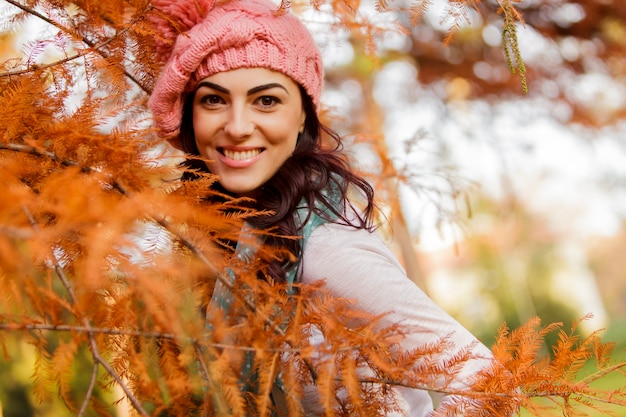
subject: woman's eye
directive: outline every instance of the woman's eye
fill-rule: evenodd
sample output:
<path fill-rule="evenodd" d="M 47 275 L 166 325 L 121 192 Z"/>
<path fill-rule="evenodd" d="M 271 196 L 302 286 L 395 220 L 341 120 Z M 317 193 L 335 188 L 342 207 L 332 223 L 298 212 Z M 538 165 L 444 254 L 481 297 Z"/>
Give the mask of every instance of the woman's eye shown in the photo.
<path fill-rule="evenodd" d="M 223 103 L 223 101 L 221 97 L 217 95 L 211 94 L 203 96 L 200 101 L 204 104 L 212 105 L 217 104 Z"/>
<path fill-rule="evenodd" d="M 276 104 L 280 103 L 280 100 L 275 97 L 271 96 L 263 96 L 258 99 L 259 104 L 264 107 L 271 107 L 275 105 Z"/>

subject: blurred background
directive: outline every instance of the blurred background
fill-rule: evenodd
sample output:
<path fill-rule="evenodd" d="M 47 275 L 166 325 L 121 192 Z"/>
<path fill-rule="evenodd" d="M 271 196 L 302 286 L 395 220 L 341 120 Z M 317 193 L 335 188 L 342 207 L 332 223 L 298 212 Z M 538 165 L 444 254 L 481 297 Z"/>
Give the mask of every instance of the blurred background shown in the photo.
<path fill-rule="evenodd" d="M 352 32 L 320 30 L 332 17 L 305 13 L 327 57 L 327 81 L 324 102 L 332 109 L 334 127 L 348 136 L 348 146 L 358 166 L 378 183 L 381 198 L 388 207 L 391 227 L 390 238 L 403 258 L 412 278 L 488 344 L 502 321 L 514 327 L 537 315 L 545 321 L 570 323 L 586 314 L 594 315 L 581 326 L 586 332 L 606 327 L 608 337 L 623 345 L 626 339 L 626 279 L 624 218 L 626 213 L 626 11 L 615 1 L 533 1 L 515 3 L 525 22 L 516 24 L 520 51 L 526 69 L 527 94 L 518 70 L 512 74 L 506 61 L 502 38 L 503 19 L 491 2 L 462 9 L 445 1 L 431 2 L 417 25 L 410 21 L 416 2 L 389 2 L 386 12 L 378 13 L 369 5 L 374 20 L 387 31 L 375 45 L 377 62 L 363 55 L 363 49 Z M 444 42 L 451 29 L 456 32 L 450 42 Z"/>
<path fill-rule="evenodd" d="M 356 166 L 376 185 L 381 206 L 389 221 L 386 237 L 403 261 L 412 280 L 489 346 L 503 323 L 513 328 L 538 315 L 545 324 L 563 321 L 567 330 L 572 322 L 589 313 L 579 329 L 582 335 L 604 328 L 604 340 L 617 343 L 616 357 L 625 357 L 626 337 L 626 13 L 622 0 L 525 0 L 515 4 L 525 23 L 515 23 L 528 92 L 520 75 L 520 62 L 513 74 L 508 66 L 503 41 L 503 17 L 495 1 L 465 2 L 398 0 L 376 4 L 370 1 L 343 1 L 372 25 L 347 29 L 324 3 L 314 12 L 305 1 L 292 1 L 292 6 L 312 30 L 326 60 L 326 81 L 323 99 L 329 123 L 346 138 L 345 145 Z M 15 339 L 5 346 L 15 360 L 0 362 L 0 416 L 63 416 L 59 405 L 43 408 L 34 404 L 27 390 L 34 355 Z M 0 0 L 0 62 L 23 54 L 35 56 L 31 41 L 48 34 L 33 20 L 17 25 L 5 24 L 16 9 Z M 51 48 L 35 52 L 37 61 L 52 59 L 60 53 Z M 625 384 L 624 378 L 607 382 L 611 389 Z M 364 42 L 363 33 L 375 31 L 374 41 Z"/>

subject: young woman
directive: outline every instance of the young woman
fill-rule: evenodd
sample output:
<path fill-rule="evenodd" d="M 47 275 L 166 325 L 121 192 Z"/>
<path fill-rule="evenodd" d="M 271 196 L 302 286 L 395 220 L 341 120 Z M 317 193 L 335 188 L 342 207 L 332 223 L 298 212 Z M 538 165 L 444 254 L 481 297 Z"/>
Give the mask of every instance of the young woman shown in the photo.
<path fill-rule="evenodd" d="M 154 0 L 162 18 L 154 18 L 165 38 L 173 41 L 159 46 L 159 55 L 165 64 L 149 102 L 157 129 L 177 148 L 204 159 L 190 159 L 186 165 L 217 175 L 219 190 L 229 195 L 251 197 L 256 208 L 271 213 L 248 220 L 250 227 L 261 230 L 272 228 L 277 232 L 266 238 L 263 244 L 275 247 L 292 256 L 271 260 L 264 271 L 266 277 L 276 282 L 309 284 L 322 279 L 333 296 L 356 300 L 359 308 L 376 315 L 388 313 L 383 323 L 401 322 L 416 331 L 405 338 L 403 348 L 410 349 L 447 338 L 452 342 L 450 357 L 464 349 L 471 348 L 474 357 L 457 377 L 456 386 L 462 388 L 474 372 L 490 363 L 491 353 L 465 329 L 436 305 L 410 280 L 390 250 L 375 232 L 373 190 L 365 180 L 351 172 L 338 151 L 340 138 L 319 122 L 318 114 L 323 75 L 322 60 L 312 37 L 298 19 L 289 13 L 277 13 L 275 4 L 262 0 L 200 1 Z M 427 391 L 398 387 L 396 397 L 408 416 L 424 416 L 433 410 L 433 403 Z M 306 415 L 320 414 L 319 404 L 308 404 L 306 397 L 304 407 Z M 328 139 L 335 141 L 335 146 L 329 148 L 322 145 Z M 302 236 L 300 240 L 287 237 Z"/>

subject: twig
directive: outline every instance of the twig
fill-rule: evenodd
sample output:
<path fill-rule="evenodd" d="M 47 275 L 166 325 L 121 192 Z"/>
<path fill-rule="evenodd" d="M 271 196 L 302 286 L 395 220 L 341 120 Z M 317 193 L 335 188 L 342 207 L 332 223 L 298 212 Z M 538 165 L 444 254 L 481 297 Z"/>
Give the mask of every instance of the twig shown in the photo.
<path fill-rule="evenodd" d="M 0 233 L 9 236 L 19 239 L 27 239 L 32 237 L 33 235 L 32 231 L 24 228 L 15 227 L 7 226 L 0 226 Z"/>
<path fill-rule="evenodd" d="M 115 35 L 108 39 L 100 43 L 95 43 L 83 36 L 77 36 L 74 32 L 57 22 L 45 16 L 33 9 L 21 4 L 15 0 L 4 0 L 25 12 L 38 18 L 64 32 L 76 37 L 90 48 L 80 52 L 73 56 L 56 61 L 52 63 L 42 65 L 38 65 L 33 68 L 29 68 L 22 70 L 11 71 L 0 73 L 0 77 L 13 76 L 35 71 L 66 63 L 86 55 L 92 52 L 94 52 L 106 59 L 111 57 L 100 49 L 114 40 L 121 35 L 129 31 L 133 25 L 137 23 L 144 14 L 152 8 L 149 6 L 138 15 L 130 24 L 119 31 L 116 31 Z M 151 93 L 135 76 L 124 69 L 123 73 L 146 93 Z"/>
<path fill-rule="evenodd" d="M 114 336 L 131 336 L 158 339 L 163 339 L 205 346 L 221 349 L 236 350 L 244 352 L 250 352 L 261 351 L 271 353 L 298 353 L 303 350 L 299 348 L 287 348 L 283 347 L 277 348 L 265 348 L 237 345 L 222 343 L 207 342 L 206 337 L 201 339 L 190 337 L 177 336 L 171 333 L 154 332 L 138 330 L 118 329 L 109 328 L 89 327 L 73 325 L 36 324 L 4 323 L 0 323 L 0 330 L 13 331 L 21 330 L 36 331 L 53 331 L 79 333 L 94 334 L 100 334 Z M 352 345 L 346 347 L 336 348 L 336 352 L 347 352 L 357 350 L 367 346 L 368 345 Z"/>
<path fill-rule="evenodd" d="M 58 157 L 54 153 L 46 151 L 43 151 L 32 146 L 20 144 L 12 143 L 0 143 L 0 150 L 10 150 L 30 154 L 35 156 L 44 157 L 48 158 L 56 162 L 60 162 L 62 164 L 66 166 L 74 166 L 79 165 L 75 162 L 71 161 L 60 161 Z"/>
<path fill-rule="evenodd" d="M 610 373 L 617 371 L 621 369 L 626 368 L 626 362 L 622 362 L 624 363 L 619 363 L 614 365 L 603 368 L 583 378 L 581 381 L 587 383 L 593 382 L 601 378 Z"/>
<path fill-rule="evenodd" d="M 57 22 L 43 15 L 35 10 L 24 5 L 14 0 L 5 0 L 5 1 L 27 13 L 32 15 L 40 19 L 49 24 L 66 33 L 70 33 L 72 32 Z M 90 41 L 82 36 L 81 41 L 89 45 Z"/>
<path fill-rule="evenodd" d="M 210 372 L 204 360 L 204 353 L 201 346 L 195 342 L 193 345 L 200 368 L 210 389 L 208 390 L 213 400 L 214 408 L 217 408 L 216 412 L 218 417 L 231 416 L 227 402 L 223 395 L 221 395 L 222 391 L 220 387 L 216 385 Z"/>
<path fill-rule="evenodd" d="M 161 338 L 171 340 L 184 340 L 169 333 L 149 332 L 138 330 L 133 330 L 106 328 L 89 327 L 68 325 L 42 324 L 31 324 L 9 323 L 0 323 L 0 329 L 9 330 L 54 331 L 67 332 L 88 333 L 109 335 L 132 336 L 139 336 L 149 338 Z M 189 342 L 193 342 L 192 338 Z"/>
<path fill-rule="evenodd" d="M 87 49 L 84 49 L 71 56 L 61 59 L 45 64 L 36 64 L 28 68 L 17 70 L 13 70 L 2 72 L 0 72 L 0 78 L 7 77 L 16 76 L 32 72 L 49 68 L 67 63 L 87 55 L 95 52 L 102 55 L 98 49 L 105 46 L 117 37 L 117 35 L 106 40 Z M 135 82 L 138 83 L 133 77 L 133 76 L 125 72 L 125 74 Z M 129 28 L 124 28 L 121 32 L 127 31 Z M 5 0 L 10 1 L 12 0 Z"/>
<path fill-rule="evenodd" d="M 81 416 L 85 413 L 94 390 L 97 380 L 98 370 L 99 366 L 98 363 L 94 363 L 92 368 L 92 372 L 87 391 L 84 399 L 80 409 L 77 416 Z"/>
<path fill-rule="evenodd" d="M 546 398 L 568 398 L 574 396 L 576 396 L 594 401 L 601 402 L 607 404 L 615 405 L 626 406 L 626 398 L 622 400 L 615 401 L 610 399 L 599 397 L 591 392 L 586 392 L 576 391 L 572 390 L 571 392 L 553 391 L 543 391 L 533 392 L 525 395 L 529 397 Z M 583 402 L 584 405 L 588 405 L 586 404 Z"/>

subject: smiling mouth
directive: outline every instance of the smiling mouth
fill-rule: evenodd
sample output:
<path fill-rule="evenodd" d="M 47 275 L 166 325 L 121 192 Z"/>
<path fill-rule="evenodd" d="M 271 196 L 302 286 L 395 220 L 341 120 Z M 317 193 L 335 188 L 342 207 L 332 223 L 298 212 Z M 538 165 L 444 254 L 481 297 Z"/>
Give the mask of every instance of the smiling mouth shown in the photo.
<path fill-rule="evenodd" d="M 260 154 L 264 150 L 261 148 L 252 149 L 244 151 L 236 151 L 228 149 L 221 148 L 217 150 L 221 153 L 227 158 L 237 161 L 241 161 L 251 159 L 255 157 Z"/>

